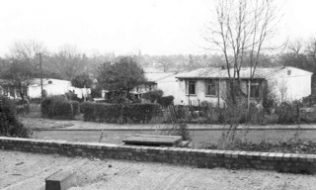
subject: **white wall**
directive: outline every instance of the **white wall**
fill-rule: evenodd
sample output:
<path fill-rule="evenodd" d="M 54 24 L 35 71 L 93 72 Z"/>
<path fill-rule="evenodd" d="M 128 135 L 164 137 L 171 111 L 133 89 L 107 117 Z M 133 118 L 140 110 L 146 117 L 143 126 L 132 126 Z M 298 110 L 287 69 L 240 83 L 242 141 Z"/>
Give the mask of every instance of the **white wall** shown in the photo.
<path fill-rule="evenodd" d="M 307 71 L 292 67 L 286 67 L 270 76 L 266 76 L 267 80 L 268 87 L 277 102 L 288 101 L 290 102 L 295 100 L 299 100 L 311 94 L 311 81 L 312 73 Z M 207 101 L 216 105 L 217 105 L 218 98 L 213 96 L 205 96 L 206 88 L 204 80 L 197 80 L 196 85 L 196 95 L 186 95 L 186 87 L 185 80 L 179 80 L 178 83 L 179 84 L 177 89 L 174 93 L 175 100 L 175 104 L 192 105 L 200 105 L 198 104 L 204 101 Z M 224 81 L 220 81 L 220 97 L 223 95 L 226 88 L 226 85 Z M 223 106 L 224 101 L 221 97 L 220 100 L 220 106 Z"/>
<path fill-rule="evenodd" d="M 201 102 L 206 101 L 210 102 L 211 103 L 215 106 L 217 106 L 218 102 L 218 97 L 216 96 L 207 96 L 206 93 L 206 88 L 205 81 L 203 80 L 197 80 L 196 83 L 196 95 L 187 95 L 186 92 L 185 80 L 181 80 L 180 82 L 179 80 L 179 90 L 177 100 L 178 98 L 177 104 L 190 105 L 199 105 Z M 221 97 L 223 93 L 223 89 L 225 89 L 225 81 L 220 81 L 220 94 L 219 96 Z M 222 98 L 219 98 L 220 102 L 220 106 L 223 106 L 224 102 Z"/>
<path fill-rule="evenodd" d="M 181 104 L 181 90 L 180 85 L 174 75 L 167 77 L 163 79 L 156 81 L 157 83 L 157 88 L 163 91 L 163 96 L 168 96 L 172 95 L 174 98 L 174 104 L 176 105 Z"/>
<path fill-rule="evenodd" d="M 70 81 L 54 79 L 51 79 L 47 80 L 45 79 L 44 81 L 43 88 L 47 93 L 48 96 L 58 95 L 62 95 L 66 93 L 70 90 L 71 90 L 71 85 Z M 38 84 L 28 85 L 28 96 L 31 98 L 40 98 L 41 96 L 41 86 Z M 48 84 L 48 80 L 52 81 L 52 84 Z"/>
<path fill-rule="evenodd" d="M 299 69 L 292 67 L 287 67 L 274 74 L 267 79 L 268 83 L 268 87 L 277 102 L 287 101 L 290 102 L 295 100 L 299 100 L 311 94 L 311 81 L 312 73 L 310 72 Z"/>

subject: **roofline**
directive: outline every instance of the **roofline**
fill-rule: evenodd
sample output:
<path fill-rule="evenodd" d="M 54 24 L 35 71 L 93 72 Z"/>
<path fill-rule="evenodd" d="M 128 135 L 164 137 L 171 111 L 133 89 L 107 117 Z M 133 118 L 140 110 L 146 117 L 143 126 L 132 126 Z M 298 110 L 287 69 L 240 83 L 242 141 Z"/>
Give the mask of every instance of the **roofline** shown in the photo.
<path fill-rule="evenodd" d="M 177 77 L 175 78 L 182 79 L 231 79 L 228 77 Z M 248 77 L 242 77 L 239 79 L 255 79 L 266 80 L 266 78 L 262 77 L 252 77 L 254 78 Z M 237 79 L 236 77 L 235 79 Z"/>

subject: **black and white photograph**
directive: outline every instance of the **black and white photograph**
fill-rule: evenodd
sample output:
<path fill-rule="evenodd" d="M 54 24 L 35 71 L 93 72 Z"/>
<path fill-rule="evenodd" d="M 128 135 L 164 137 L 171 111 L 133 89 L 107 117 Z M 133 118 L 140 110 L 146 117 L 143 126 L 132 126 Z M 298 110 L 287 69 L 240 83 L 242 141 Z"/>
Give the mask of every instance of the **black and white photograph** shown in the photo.
<path fill-rule="evenodd" d="M 12 0 L 1 0 L 0 5 L 0 189 L 5 190 L 316 190 L 316 1 L 310 0 Z"/>

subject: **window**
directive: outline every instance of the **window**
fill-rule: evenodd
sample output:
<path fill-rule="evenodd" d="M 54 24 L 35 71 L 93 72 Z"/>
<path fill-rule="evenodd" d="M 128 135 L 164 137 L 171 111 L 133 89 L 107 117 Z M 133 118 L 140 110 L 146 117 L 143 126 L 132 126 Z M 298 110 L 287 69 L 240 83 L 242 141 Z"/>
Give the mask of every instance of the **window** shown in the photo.
<path fill-rule="evenodd" d="M 250 97 L 253 98 L 259 98 L 260 94 L 260 83 L 258 82 L 251 82 L 250 89 Z M 247 83 L 247 89 L 249 89 L 249 83 Z"/>
<path fill-rule="evenodd" d="M 291 75 L 291 70 L 287 70 L 287 74 L 290 75 Z"/>
<path fill-rule="evenodd" d="M 186 90 L 187 88 L 186 94 L 191 95 L 195 95 L 196 93 L 196 88 L 195 90 L 196 82 L 194 81 L 188 81 L 187 84 Z"/>
<path fill-rule="evenodd" d="M 210 81 L 206 81 L 206 95 L 211 96 L 213 95 L 214 96 L 218 95 L 217 94 L 217 92 L 218 84 L 216 80 L 208 80 Z"/>

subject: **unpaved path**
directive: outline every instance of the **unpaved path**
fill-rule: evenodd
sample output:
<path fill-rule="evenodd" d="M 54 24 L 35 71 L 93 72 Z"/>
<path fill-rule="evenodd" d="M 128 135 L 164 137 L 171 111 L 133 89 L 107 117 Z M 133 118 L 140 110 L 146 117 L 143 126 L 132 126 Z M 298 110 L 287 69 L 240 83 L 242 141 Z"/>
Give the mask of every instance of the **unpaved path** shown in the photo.
<path fill-rule="evenodd" d="M 73 190 L 96 190 L 111 189 L 116 190 L 120 189 L 125 190 L 163 190 L 167 189 L 172 190 L 176 189 L 197 190 L 316 190 L 316 175 L 299 175 L 279 173 L 267 171 L 245 170 L 230 170 L 217 168 L 213 169 L 202 169 L 162 164 L 111 160 L 95 160 L 83 158 L 72 158 L 55 155 L 48 155 L 25 153 L 9 151 L 0 151 L 0 189 L 9 190 L 29 190 L 44 189 L 44 179 L 53 173 L 61 169 L 70 169 L 77 173 L 77 186 L 70 189 Z"/>

